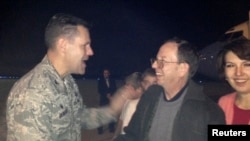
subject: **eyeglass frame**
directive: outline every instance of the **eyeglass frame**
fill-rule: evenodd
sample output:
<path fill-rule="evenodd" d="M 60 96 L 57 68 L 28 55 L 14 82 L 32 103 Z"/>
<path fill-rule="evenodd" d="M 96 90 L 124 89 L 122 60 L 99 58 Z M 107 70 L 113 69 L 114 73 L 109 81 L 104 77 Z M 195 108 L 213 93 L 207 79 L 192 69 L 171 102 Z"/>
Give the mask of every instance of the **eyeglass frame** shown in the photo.
<path fill-rule="evenodd" d="M 164 66 L 164 64 L 173 63 L 178 63 L 179 64 L 184 62 L 177 61 L 179 62 L 168 61 L 161 59 L 154 58 L 150 58 L 151 65 L 152 65 L 156 62 L 159 68 L 163 68 Z"/>

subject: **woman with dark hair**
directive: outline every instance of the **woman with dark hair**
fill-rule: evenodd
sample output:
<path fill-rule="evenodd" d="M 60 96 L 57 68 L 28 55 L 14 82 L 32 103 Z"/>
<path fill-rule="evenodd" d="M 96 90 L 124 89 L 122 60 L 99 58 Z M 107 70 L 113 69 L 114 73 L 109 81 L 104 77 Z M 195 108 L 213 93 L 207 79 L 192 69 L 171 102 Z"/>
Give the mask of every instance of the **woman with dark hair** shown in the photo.
<path fill-rule="evenodd" d="M 250 41 L 246 39 L 239 39 L 231 42 L 225 45 L 225 46 L 218 55 L 217 61 L 218 71 L 220 77 L 225 79 L 235 91 L 235 92 L 222 96 L 219 100 L 219 104 L 225 113 L 226 121 L 227 124 L 250 124 Z"/>

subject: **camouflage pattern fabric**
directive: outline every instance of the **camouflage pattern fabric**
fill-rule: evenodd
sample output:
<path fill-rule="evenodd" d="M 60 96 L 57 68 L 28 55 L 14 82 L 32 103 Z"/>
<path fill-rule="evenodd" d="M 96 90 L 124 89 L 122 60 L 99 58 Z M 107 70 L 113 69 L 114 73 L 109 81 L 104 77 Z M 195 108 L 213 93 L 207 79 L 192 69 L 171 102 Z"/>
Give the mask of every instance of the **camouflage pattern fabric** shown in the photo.
<path fill-rule="evenodd" d="M 98 108 L 87 108 L 84 104 L 77 85 L 72 76 L 70 75 L 62 79 L 50 63 L 46 56 L 45 56 L 41 63 L 40 63 L 33 69 L 16 82 L 10 92 L 7 102 L 6 112 L 7 128 L 7 141 L 81 141 L 81 129 L 92 129 L 116 120 L 116 118 L 110 114 L 108 107 Z"/>

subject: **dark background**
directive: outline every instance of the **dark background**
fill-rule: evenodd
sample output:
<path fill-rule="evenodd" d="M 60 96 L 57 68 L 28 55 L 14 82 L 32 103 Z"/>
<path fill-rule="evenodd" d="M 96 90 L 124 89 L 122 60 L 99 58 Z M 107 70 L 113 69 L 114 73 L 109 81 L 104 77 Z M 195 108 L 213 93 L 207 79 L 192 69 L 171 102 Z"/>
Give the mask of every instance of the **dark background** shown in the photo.
<path fill-rule="evenodd" d="M 2 0 L 0 3 L 1 12 L 0 13 L 0 75 L 9 75 L 20 76 L 27 72 L 39 62 L 40 62 L 46 52 L 43 39 L 44 31 L 46 24 L 51 16 L 59 12 L 72 14 L 88 21 L 93 26 L 90 30 L 92 41 L 92 47 L 95 54 L 88 60 L 86 74 L 82 77 L 92 78 L 96 77 L 103 67 L 109 67 L 115 77 L 122 77 L 134 71 L 141 71 L 150 66 L 150 58 L 155 56 L 160 45 L 167 39 L 176 36 L 187 40 L 193 43 L 200 49 L 217 40 L 226 30 L 235 25 L 248 20 L 248 12 L 250 9 L 250 0 L 187 0 L 183 1 L 179 0 L 172 1 L 168 0 L 151 0 L 146 1 L 140 0 L 73 0 L 69 1 L 65 0 L 52 0 L 48 1 L 44 0 L 39 1 L 23 0 Z"/>

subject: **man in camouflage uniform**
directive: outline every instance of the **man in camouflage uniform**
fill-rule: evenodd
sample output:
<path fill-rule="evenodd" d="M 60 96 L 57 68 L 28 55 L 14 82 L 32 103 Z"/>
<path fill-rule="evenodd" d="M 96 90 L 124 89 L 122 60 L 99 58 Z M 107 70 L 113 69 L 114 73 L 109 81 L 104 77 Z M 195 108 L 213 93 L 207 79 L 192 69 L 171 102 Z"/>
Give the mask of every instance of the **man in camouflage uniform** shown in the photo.
<path fill-rule="evenodd" d="M 57 14 L 51 18 L 45 32 L 45 41 L 48 48 L 47 53 L 41 62 L 33 69 L 16 82 L 10 92 L 7 102 L 7 125 L 8 129 L 7 134 L 7 141 L 81 141 L 81 129 L 92 129 L 116 120 L 116 118 L 120 111 L 125 101 L 125 97 L 129 97 L 128 93 L 129 89 L 128 87 L 123 87 L 117 91 L 110 105 L 106 107 L 98 108 L 87 108 L 83 103 L 78 87 L 71 74 L 84 74 L 86 66 L 85 61 L 94 54 L 90 44 L 91 43 L 88 29 L 86 23 L 82 20 L 74 16 L 63 14 Z"/>

